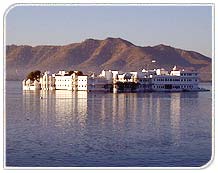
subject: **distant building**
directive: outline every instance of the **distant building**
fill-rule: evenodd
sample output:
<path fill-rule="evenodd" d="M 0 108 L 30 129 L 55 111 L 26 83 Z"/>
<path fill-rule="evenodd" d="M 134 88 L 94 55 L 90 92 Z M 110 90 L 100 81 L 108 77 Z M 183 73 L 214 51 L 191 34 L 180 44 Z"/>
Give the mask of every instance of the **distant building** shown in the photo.
<path fill-rule="evenodd" d="M 39 82 L 36 80 L 33 81 L 29 79 L 25 80 L 24 79 L 22 83 L 23 87 L 23 90 L 39 90 L 42 88 L 40 86 L 40 82 Z"/>
<path fill-rule="evenodd" d="M 101 77 L 97 77 L 91 76 L 91 77 L 84 75 L 82 76 L 78 76 L 78 86 L 77 90 L 80 91 L 109 91 L 110 89 L 109 85 L 107 84 L 109 84 L 109 80 L 105 79 L 107 78 Z"/>
<path fill-rule="evenodd" d="M 55 84 L 56 90 L 74 90 L 74 86 L 75 88 L 74 84 L 75 80 L 74 81 L 75 75 L 75 73 L 71 74 L 67 73 L 69 72 L 64 71 L 60 71 L 56 74 L 53 74 L 53 76 L 55 79 Z"/>
<path fill-rule="evenodd" d="M 41 76 L 39 81 L 32 81 L 29 79 L 23 81 L 23 90 L 55 90 L 53 89 L 60 90 L 85 91 L 101 91 L 105 92 L 112 91 L 126 91 L 128 92 L 133 91 L 137 92 L 154 91 L 199 91 L 203 90 L 198 87 L 199 80 L 198 77 L 198 73 L 193 71 L 177 70 L 176 65 L 170 73 L 166 70 L 162 68 L 160 69 L 148 70 L 144 70 L 137 72 L 132 71 L 130 72 L 125 72 L 109 70 L 104 70 L 97 76 L 93 74 L 91 76 L 79 74 L 76 72 L 58 71 L 60 72 L 50 75 L 50 72 L 46 72 Z"/>
<path fill-rule="evenodd" d="M 111 82 L 112 82 L 113 76 L 113 74 L 111 70 L 103 70 L 99 76 L 99 77 L 103 77 L 107 80 Z"/>
<path fill-rule="evenodd" d="M 108 81 L 106 78 L 102 77 L 92 77 L 89 79 L 90 83 L 90 91 L 102 91 L 107 92 L 105 91 L 110 91 L 110 88 L 112 88 L 112 81 L 109 79 Z"/>
<path fill-rule="evenodd" d="M 50 74 L 47 70 L 40 78 L 40 85 L 42 90 L 54 90 L 55 88 L 55 78 L 52 76 Z"/>
<path fill-rule="evenodd" d="M 198 76 L 197 72 L 184 71 L 184 70 L 181 71 L 176 69 L 176 67 L 174 67 L 174 68 L 170 73 L 170 74 L 165 71 L 163 72 L 165 73 L 159 73 L 151 78 L 152 82 L 152 90 L 157 91 L 192 91 L 199 90 L 198 84 L 199 82 Z"/>
<path fill-rule="evenodd" d="M 90 86 L 90 82 L 89 79 L 87 75 L 82 75 L 84 76 L 78 76 L 77 85 L 77 90 L 80 91 L 88 91 L 90 88 L 89 84 Z"/>

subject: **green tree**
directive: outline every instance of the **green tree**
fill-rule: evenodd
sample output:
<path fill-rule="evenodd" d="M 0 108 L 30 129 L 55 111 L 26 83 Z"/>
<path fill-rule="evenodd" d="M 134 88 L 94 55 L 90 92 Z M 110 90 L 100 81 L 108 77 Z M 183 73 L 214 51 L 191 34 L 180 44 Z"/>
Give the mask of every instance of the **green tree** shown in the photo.
<path fill-rule="evenodd" d="M 33 80 L 31 81 L 38 80 L 40 78 L 41 72 L 38 70 L 30 72 L 27 76 L 27 79 Z"/>

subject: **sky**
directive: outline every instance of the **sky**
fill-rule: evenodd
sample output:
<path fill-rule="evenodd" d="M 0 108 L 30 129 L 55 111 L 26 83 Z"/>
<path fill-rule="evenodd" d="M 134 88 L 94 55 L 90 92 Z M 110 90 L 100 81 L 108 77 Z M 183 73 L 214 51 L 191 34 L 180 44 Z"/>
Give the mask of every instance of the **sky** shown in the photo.
<path fill-rule="evenodd" d="M 138 46 L 153 46 L 163 44 L 182 49 L 196 51 L 204 55 L 211 57 L 212 55 L 212 32 L 213 28 L 212 23 L 212 7 L 208 5 L 202 6 L 150 6 L 142 5 L 132 6 L 128 5 L 124 6 L 71 6 L 16 6 L 10 9 L 5 17 L 6 21 L 6 44 L 27 45 L 35 46 L 38 45 L 64 45 L 77 42 L 81 42 L 89 38 L 98 39 L 102 40 L 108 37 L 122 38 L 129 41 Z"/>

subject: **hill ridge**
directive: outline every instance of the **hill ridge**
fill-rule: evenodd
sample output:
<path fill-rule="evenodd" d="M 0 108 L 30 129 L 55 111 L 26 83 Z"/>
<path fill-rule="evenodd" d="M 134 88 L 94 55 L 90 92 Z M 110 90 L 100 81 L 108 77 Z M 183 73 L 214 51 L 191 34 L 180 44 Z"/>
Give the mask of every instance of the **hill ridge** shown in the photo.
<path fill-rule="evenodd" d="M 138 71 L 149 66 L 149 68 L 160 68 L 162 67 L 168 70 L 172 69 L 174 65 L 186 69 L 199 71 L 201 80 L 206 81 L 211 81 L 211 59 L 197 52 L 184 50 L 179 48 L 175 48 L 168 45 L 161 44 L 154 46 L 137 46 L 128 41 L 121 38 L 115 38 L 109 37 L 103 40 L 100 40 L 89 38 L 79 43 L 73 43 L 59 46 L 57 45 L 39 45 L 35 46 L 23 45 L 6 45 L 6 80 L 22 80 L 29 72 L 37 69 L 43 71 L 48 70 L 52 72 L 55 72 L 59 70 L 80 70 L 86 73 L 90 72 L 90 71 L 98 73 L 104 69 L 115 69 L 125 71 L 132 71 L 130 70 Z M 151 63 L 152 60 L 156 60 L 156 63 Z"/>

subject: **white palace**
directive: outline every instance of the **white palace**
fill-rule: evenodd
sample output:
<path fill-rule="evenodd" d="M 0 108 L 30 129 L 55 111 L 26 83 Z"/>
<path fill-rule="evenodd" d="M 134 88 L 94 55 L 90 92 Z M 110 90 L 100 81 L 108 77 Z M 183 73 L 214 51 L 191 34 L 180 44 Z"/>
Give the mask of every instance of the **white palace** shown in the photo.
<path fill-rule="evenodd" d="M 199 80 L 198 73 L 192 71 L 178 70 L 175 65 L 172 71 L 169 72 L 164 69 L 144 70 L 137 72 L 125 72 L 109 70 L 104 70 L 98 75 L 93 74 L 89 76 L 87 75 L 79 75 L 75 72 L 71 73 L 64 71 L 59 71 L 58 73 L 52 74 L 46 72 L 41 76 L 39 80 L 31 81 L 30 79 L 26 80 L 23 80 L 23 90 L 61 90 L 84 91 L 92 91 L 117 92 L 121 91 L 126 92 L 135 92 L 158 91 L 200 91 L 205 90 L 198 87 Z"/>

